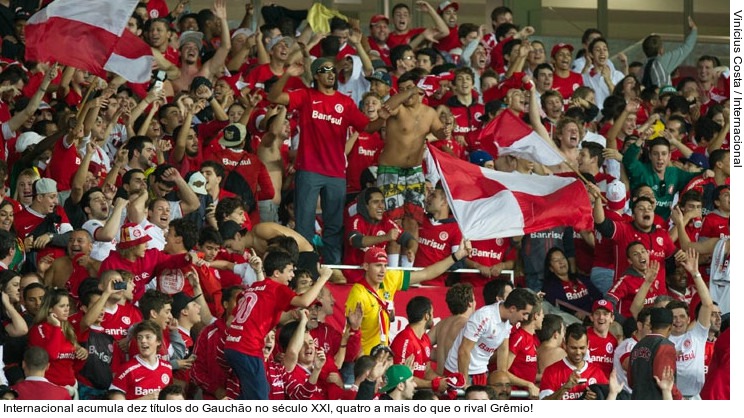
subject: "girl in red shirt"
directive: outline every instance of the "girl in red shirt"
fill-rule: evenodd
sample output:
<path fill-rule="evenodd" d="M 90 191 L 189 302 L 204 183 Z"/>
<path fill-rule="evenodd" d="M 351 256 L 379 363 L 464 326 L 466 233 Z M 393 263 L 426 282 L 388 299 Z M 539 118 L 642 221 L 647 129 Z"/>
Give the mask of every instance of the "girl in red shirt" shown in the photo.
<path fill-rule="evenodd" d="M 63 289 L 53 289 L 47 291 L 38 314 L 35 319 L 35 323 L 29 332 L 28 346 L 38 346 L 43 348 L 48 352 L 50 362 L 45 377 L 52 383 L 66 388 L 73 399 L 78 400 L 77 385 L 74 368 L 75 362 L 87 360 L 88 352 L 78 344 L 74 331 L 68 320 L 70 312 L 70 298 L 68 292 Z"/>

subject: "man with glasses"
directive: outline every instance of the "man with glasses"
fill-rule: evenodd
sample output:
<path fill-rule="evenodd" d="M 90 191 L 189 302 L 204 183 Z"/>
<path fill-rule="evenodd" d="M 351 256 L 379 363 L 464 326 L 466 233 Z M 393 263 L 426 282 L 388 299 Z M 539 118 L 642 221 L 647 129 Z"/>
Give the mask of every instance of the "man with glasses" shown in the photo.
<path fill-rule="evenodd" d="M 337 264 L 341 263 L 343 230 L 342 226 L 344 202 L 346 193 L 346 161 L 345 150 L 348 128 L 352 127 L 357 131 L 375 132 L 382 127 L 384 120 L 380 119 L 372 122 L 362 113 L 351 99 L 337 91 L 337 76 L 333 57 L 321 57 L 311 63 L 313 87 L 284 92 L 284 88 L 290 77 L 298 77 L 304 73 L 304 66 L 298 62 L 293 63 L 270 89 L 268 96 L 270 102 L 287 106 L 288 111 L 297 110 L 299 116 L 300 140 L 295 165 L 297 171 L 295 179 L 295 208 L 296 230 L 310 242 L 315 234 L 315 215 L 316 203 L 319 195 L 323 212 L 323 243 L 322 252 L 324 263 Z"/>

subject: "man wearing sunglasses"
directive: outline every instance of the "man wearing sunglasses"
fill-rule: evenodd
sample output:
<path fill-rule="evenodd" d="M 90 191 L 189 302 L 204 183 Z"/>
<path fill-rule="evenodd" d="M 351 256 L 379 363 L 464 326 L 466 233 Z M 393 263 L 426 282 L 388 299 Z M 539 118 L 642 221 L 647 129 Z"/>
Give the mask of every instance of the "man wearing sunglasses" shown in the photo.
<path fill-rule="evenodd" d="M 346 167 L 345 146 L 349 126 L 358 131 L 375 132 L 383 126 L 385 120 L 379 119 L 371 123 L 350 98 L 337 91 L 337 76 L 333 57 L 321 57 L 311 63 L 313 87 L 284 92 L 284 88 L 290 77 L 299 77 L 305 72 L 301 62 L 294 62 L 270 89 L 268 96 L 270 102 L 287 106 L 288 111 L 297 110 L 299 116 L 300 140 L 295 165 L 297 172 L 295 178 L 295 215 L 297 232 L 310 241 L 315 234 L 315 215 L 316 203 L 319 195 L 323 212 L 323 242 L 322 253 L 325 264 L 337 264 L 341 262 L 343 233 L 342 226 L 344 202 L 346 193 Z"/>

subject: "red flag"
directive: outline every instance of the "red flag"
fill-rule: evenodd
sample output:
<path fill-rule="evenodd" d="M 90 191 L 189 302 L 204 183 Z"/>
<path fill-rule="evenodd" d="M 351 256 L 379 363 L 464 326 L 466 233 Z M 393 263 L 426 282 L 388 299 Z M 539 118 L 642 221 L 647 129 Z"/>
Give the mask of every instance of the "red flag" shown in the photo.
<path fill-rule="evenodd" d="M 489 152 L 492 156 L 510 155 L 550 166 L 559 164 L 564 161 L 564 157 L 533 130 L 530 126 L 520 119 L 509 110 L 504 110 L 491 121 L 480 131 L 479 138 L 485 151 Z"/>
<path fill-rule="evenodd" d="M 121 75 L 129 81 L 141 83 L 149 81 L 152 67 L 152 53 L 149 46 L 126 29 L 127 22 L 139 0 L 56 0 L 32 16 L 26 27 L 26 59 L 43 62 L 57 62 L 90 72 L 104 79 L 108 71 Z"/>
<path fill-rule="evenodd" d="M 577 231 L 593 229 L 592 209 L 587 192 L 583 184 L 576 179 L 554 176 L 539 176 L 501 172 L 481 167 L 453 157 L 429 145 L 428 161 L 430 173 L 442 181 L 450 206 L 464 236 L 469 239 L 477 240 L 518 236 L 559 226 L 572 226 Z"/>

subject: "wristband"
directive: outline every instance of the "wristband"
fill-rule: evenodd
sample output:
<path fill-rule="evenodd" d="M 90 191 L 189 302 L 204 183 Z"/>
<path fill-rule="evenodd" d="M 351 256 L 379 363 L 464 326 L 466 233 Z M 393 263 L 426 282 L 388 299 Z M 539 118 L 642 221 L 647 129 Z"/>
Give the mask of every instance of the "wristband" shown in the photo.
<path fill-rule="evenodd" d="M 456 263 L 460 261 L 460 260 L 457 259 L 455 253 L 453 253 L 452 252 L 451 257 L 455 264 Z"/>

